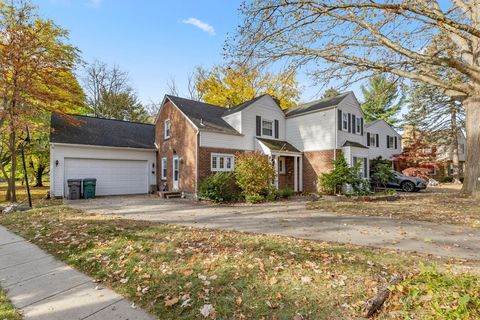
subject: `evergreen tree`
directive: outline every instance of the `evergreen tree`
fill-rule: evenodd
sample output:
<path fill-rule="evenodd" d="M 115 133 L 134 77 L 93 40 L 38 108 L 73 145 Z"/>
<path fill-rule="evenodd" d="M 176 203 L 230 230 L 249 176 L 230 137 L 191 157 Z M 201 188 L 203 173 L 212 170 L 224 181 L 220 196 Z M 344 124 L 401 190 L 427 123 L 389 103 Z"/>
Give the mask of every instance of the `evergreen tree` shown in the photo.
<path fill-rule="evenodd" d="M 430 141 L 434 141 L 437 146 L 443 146 L 447 150 L 451 148 L 452 153 L 453 175 L 454 179 L 459 183 L 459 148 L 458 135 L 464 126 L 465 120 L 465 110 L 461 102 L 447 95 L 439 88 L 423 82 L 413 82 L 408 92 L 408 97 L 407 101 L 408 107 L 408 112 L 405 117 L 405 125 L 410 127 L 422 133 L 424 137 Z"/>
<path fill-rule="evenodd" d="M 361 106 L 365 116 L 365 121 L 370 122 L 379 119 L 383 119 L 392 126 L 397 127 L 400 121 L 397 117 L 404 102 L 404 97 L 401 93 L 395 81 L 387 79 L 387 77 L 383 75 L 378 75 L 370 78 L 369 80 L 368 87 L 362 85 L 361 89 L 365 100 Z"/>

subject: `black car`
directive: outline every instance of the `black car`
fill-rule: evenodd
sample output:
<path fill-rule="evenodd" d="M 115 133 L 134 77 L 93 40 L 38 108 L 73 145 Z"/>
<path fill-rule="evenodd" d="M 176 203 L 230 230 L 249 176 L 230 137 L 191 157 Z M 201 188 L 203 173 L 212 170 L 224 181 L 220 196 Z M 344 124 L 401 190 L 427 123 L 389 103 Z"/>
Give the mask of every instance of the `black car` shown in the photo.
<path fill-rule="evenodd" d="M 395 179 L 386 183 L 385 187 L 392 189 L 400 189 L 405 192 L 416 192 L 427 188 L 427 181 L 421 178 L 413 177 L 406 176 L 398 172 L 394 172 Z"/>

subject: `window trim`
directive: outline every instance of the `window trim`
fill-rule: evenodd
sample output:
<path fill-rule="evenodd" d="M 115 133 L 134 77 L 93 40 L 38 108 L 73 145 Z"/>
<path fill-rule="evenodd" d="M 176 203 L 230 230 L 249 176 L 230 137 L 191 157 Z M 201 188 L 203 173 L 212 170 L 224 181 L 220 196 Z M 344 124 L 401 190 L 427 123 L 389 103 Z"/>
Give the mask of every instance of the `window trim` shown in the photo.
<path fill-rule="evenodd" d="M 210 156 L 210 168 L 211 172 L 229 172 L 234 171 L 235 163 L 235 158 L 233 154 L 215 153 L 211 153 Z M 227 168 L 227 163 L 228 163 L 227 159 L 231 159 L 230 162 L 230 168 Z M 220 168 L 220 162 L 219 162 L 222 157 L 223 159 L 222 166 L 224 167 Z M 215 159 L 215 168 L 213 165 L 214 157 Z"/>
<path fill-rule="evenodd" d="M 369 136 L 370 140 L 369 143 L 369 147 L 376 147 L 376 134 L 374 134 L 370 133 Z M 373 142 L 372 140 L 373 138 Z"/>
<path fill-rule="evenodd" d="M 164 120 L 163 129 L 164 135 L 164 139 L 169 139 L 171 136 L 171 124 L 170 119 L 166 119 Z M 167 129 L 167 122 L 168 124 L 168 131 Z M 168 132 L 168 135 L 167 133 Z"/>
<path fill-rule="evenodd" d="M 357 134 L 361 134 L 361 117 L 359 117 L 355 116 L 356 120 L 355 124 L 356 126 L 355 130 Z"/>
<path fill-rule="evenodd" d="M 266 118 L 261 118 L 261 132 L 262 136 L 269 137 L 274 137 L 274 120 L 264 119 Z M 269 135 L 264 133 L 264 122 L 269 122 L 271 125 L 271 134 Z"/>
<path fill-rule="evenodd" d="M 168 164 L 167 159 L 166 157 L 162 157 L 161 160 L 161 180 L 163 181 L 167 180 L 168 171 Z"/>
<path fill-rule="evenodd" d="M 389 140 L 389 149 L 395 149 L 395 137 L 393 136 L 388 136 Z"/>

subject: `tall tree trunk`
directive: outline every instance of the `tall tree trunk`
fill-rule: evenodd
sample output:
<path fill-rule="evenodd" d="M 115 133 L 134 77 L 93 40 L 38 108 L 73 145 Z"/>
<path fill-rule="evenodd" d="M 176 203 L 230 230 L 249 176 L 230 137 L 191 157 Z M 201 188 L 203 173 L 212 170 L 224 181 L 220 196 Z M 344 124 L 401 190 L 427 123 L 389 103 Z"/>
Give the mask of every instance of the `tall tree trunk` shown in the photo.
<path fill-rule="evenodd" d="M 475 195 L 475 193 L 480 173 L 480 106 L 480 94 L 469 98 L 464 101 L 464 105 L 466 109 L 466 120 L 467 142 L 466 155 L 465 172 L 465 176 L 462 193 L 469 195 Z"/>
<path fill-rule="evenodd" d="M 453 170 L 452 175 L 455 183 L 460 185 L 459 162 L 459 149 L 458 134 L 459 132 L 457 122 L 457 113 L 456 109 L 455 102 L 452 102 L 451 113 L 451 132 L 452 160 Z"/>
<path fill-rule="evenodd" d="M 35 182 L 35 187 L 43 187 L 43 176 L 46 168 L 43 164 L 39 164 L 37 168 L 34 173 L 35 173 L 35 178 L 36 184 Z"/>

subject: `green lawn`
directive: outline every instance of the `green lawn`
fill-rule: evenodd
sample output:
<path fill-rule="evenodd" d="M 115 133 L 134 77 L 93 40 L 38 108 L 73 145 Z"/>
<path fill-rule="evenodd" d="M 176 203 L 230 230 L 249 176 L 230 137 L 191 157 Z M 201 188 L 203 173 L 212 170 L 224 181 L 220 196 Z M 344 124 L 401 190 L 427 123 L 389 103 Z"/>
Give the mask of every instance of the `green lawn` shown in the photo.
<path fill-rule="evenodd" d="M 429 257 L 375 249 L 244 233 L 192 228 L 138 221 L 123 220 L 102 215 L 89 214 L 63 206 L 56 206 L 0 217 L 0 223 L 30 240 L 67 263 L 92 276 L 162 319 L 204 319 L 200 310 L 211 304 L 217 319 L 343 319 L 362 318 L 364 303 L 394 274 L 403 274 L 407 280 L 392 290 L 391 298 L 377 319 L 475 319 L 480 317 L 480 279 L 476 273 L 464 273 L 465 266 L 475 269 L 479 265 L 472 262 L 439 260 Z M 422 262 L 429 266 L 421 267 Z"/>
<path fill-rule="evenodd" d="M 21 316 L 10 302 L 6 296 L 5 292 L 4 291 L 0 289 L 0 319 L 3 320 L 19 320 L 22 318 Z"/>

